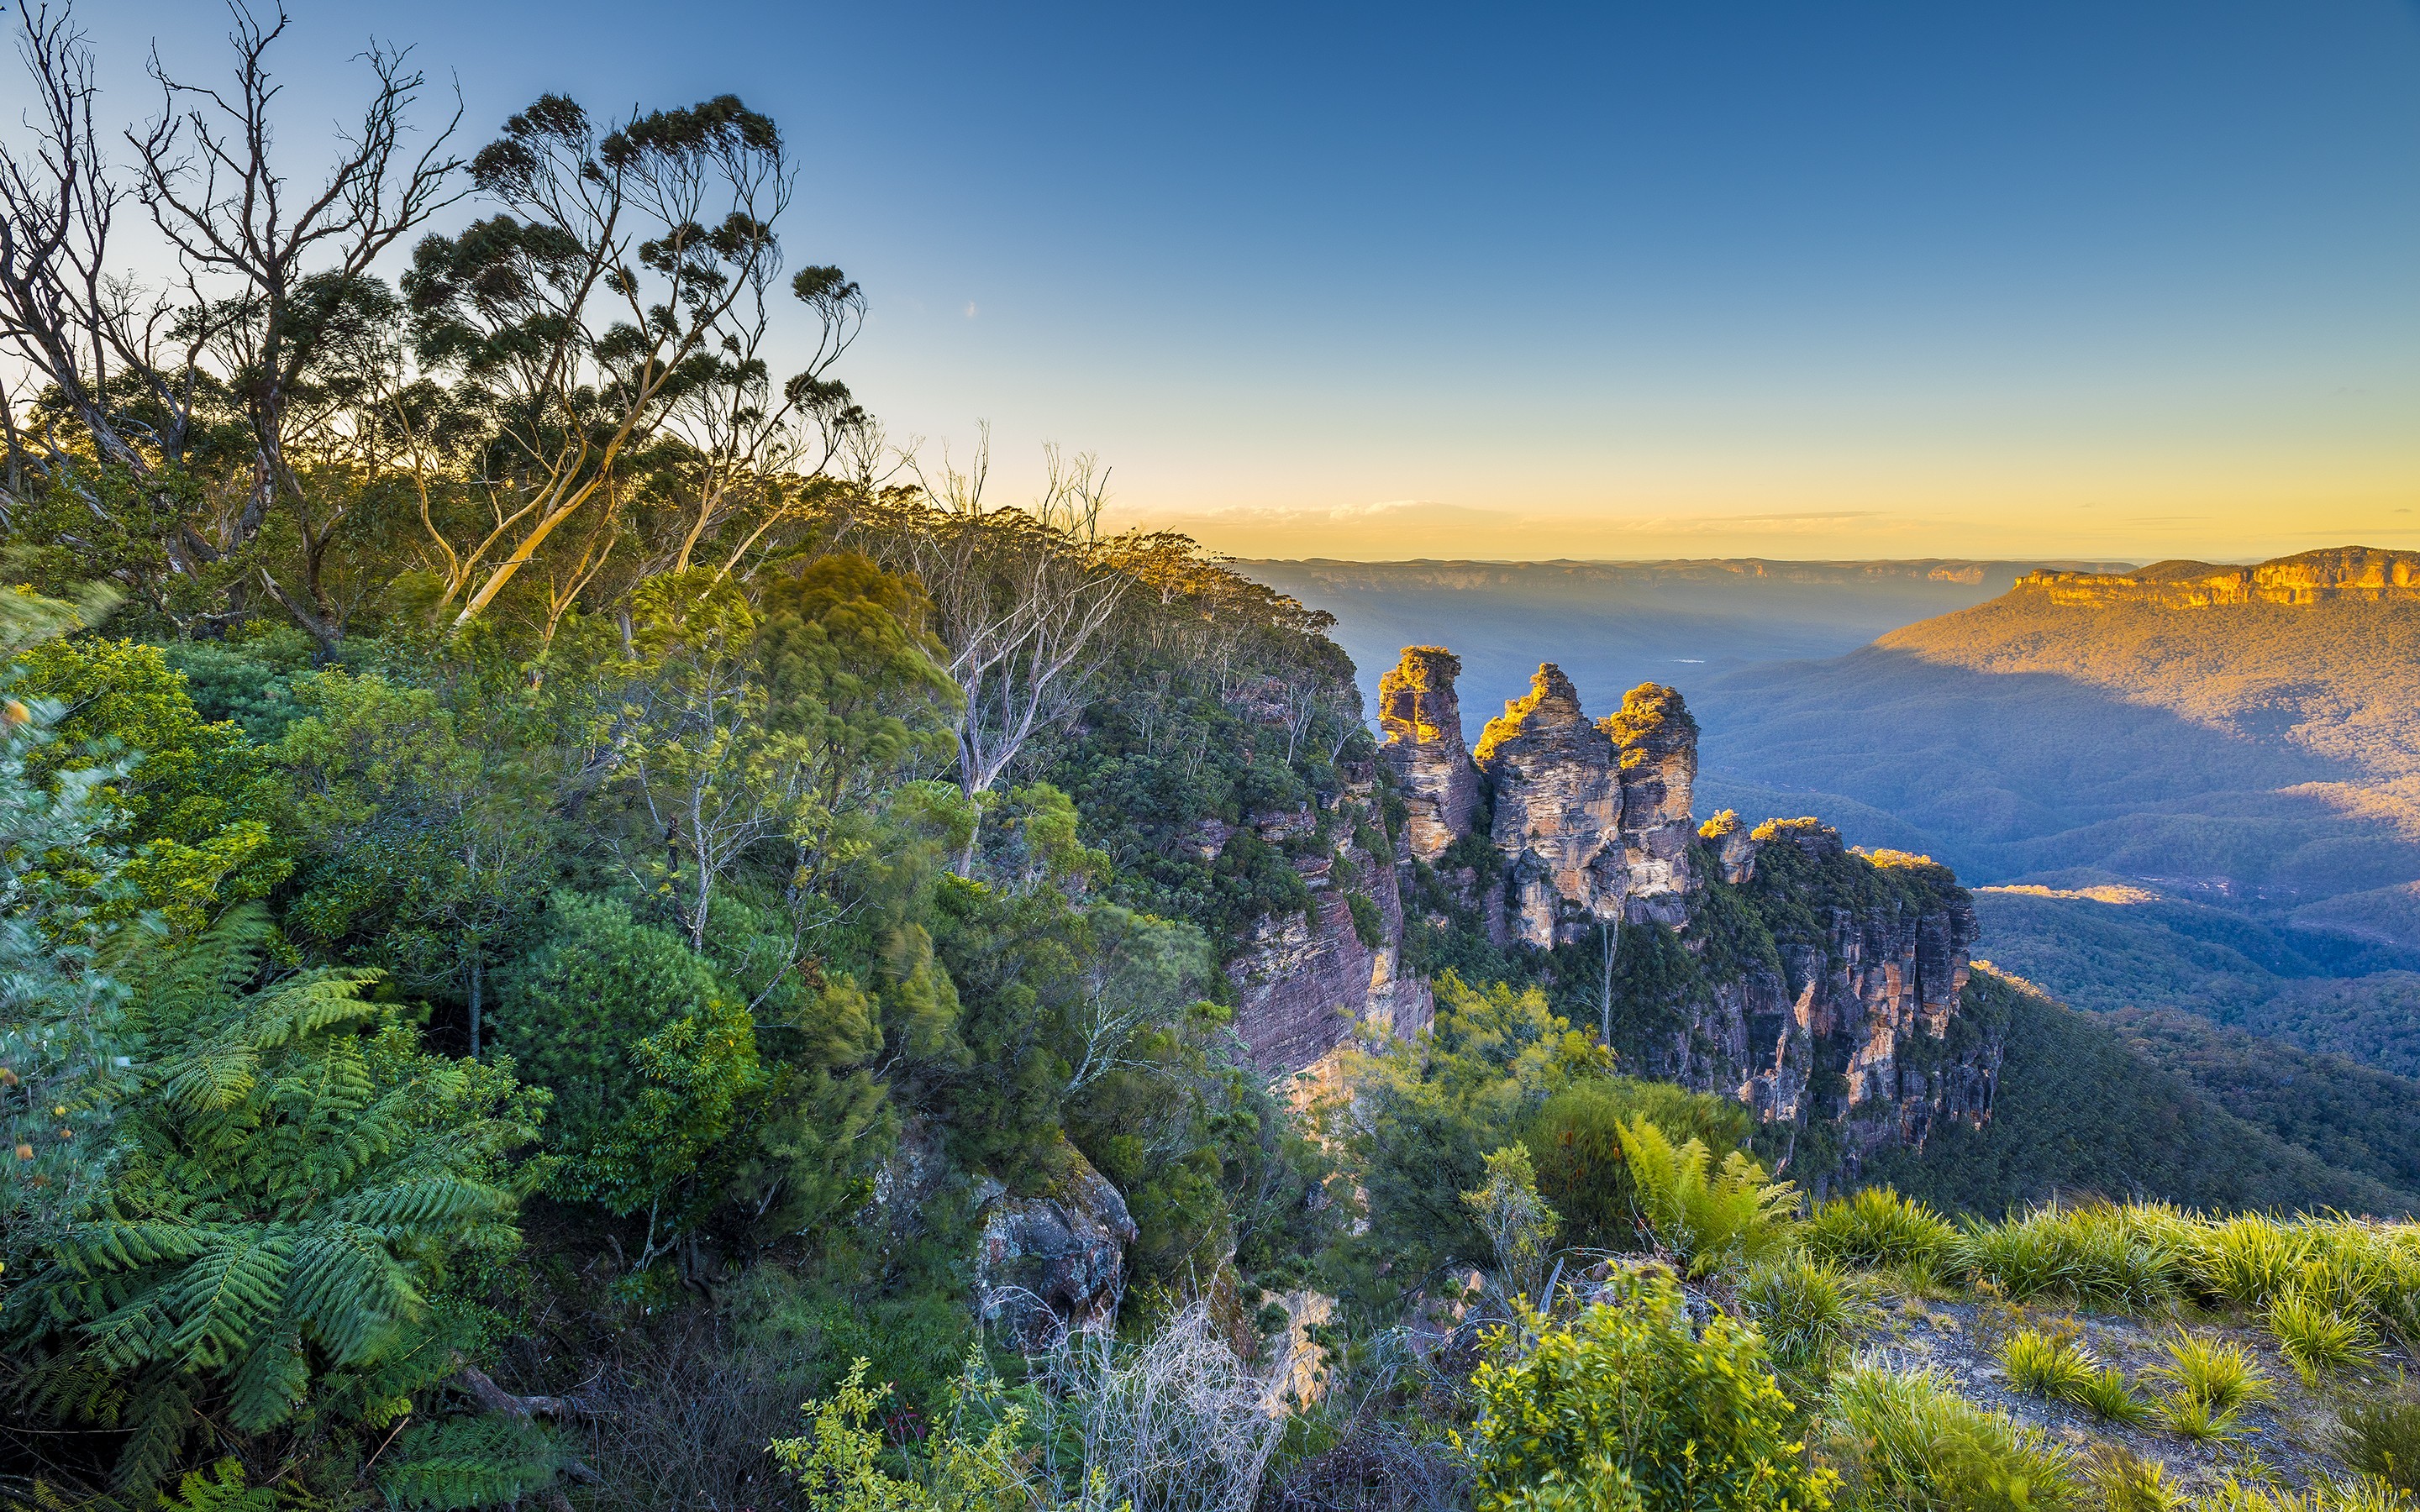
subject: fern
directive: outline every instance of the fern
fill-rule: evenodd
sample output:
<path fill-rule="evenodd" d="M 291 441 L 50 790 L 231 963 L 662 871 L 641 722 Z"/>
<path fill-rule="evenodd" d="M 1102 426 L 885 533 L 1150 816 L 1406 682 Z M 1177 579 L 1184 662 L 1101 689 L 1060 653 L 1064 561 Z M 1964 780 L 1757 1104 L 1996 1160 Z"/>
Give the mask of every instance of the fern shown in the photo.
<path fill-rule="evenodd" d="M 429 1512 L 442 1512 L 504 1504 L 551 1484 L 564 1457 L 550 1434 L 534 1426 L 505 1418 L 450 1419 L 412 1426 L 401 1435 L 380 1467 L 377 1484 L 393 1504 Z"/>
<path fill-rule="evenodd" d="M 1732 1150 L 1716 1168 L 1706 1144 L 1694 1136 L 1680 1148 L 1644 1117 L 1635 1117 L 1619 1127 L 1620 1141 L 1646 1218 L 1658 1242 L 1686 1263 L 1692 1275 L 1703 1275 L 1728 1265 L 1759 1259 L 1786 1248 L 1790 1242 L 1799 1196 L 1791 1182 L 1767 1183 L 1763 1168 L 1742 1151 Z"/>
<path fill-rule="evenodd" d="M 195 1429 L 207 1421 L 238 1435 L 345 1433 L 349 1414 L 425 1390 L 452 1368 L 445 1321 L 430 1300 L 448 1259 L 476 1246 L 511 1244 L 518 1193 L 504 1175 L 504 1153 L 532 1137 L 539 1101 L 495 1069 L 429 1057 L 388 1007 L 363 999 L 373 972 L 302 972 L 249 994 L 265 937 L 255 918 L 240 915 L 141 986 L 138 1026 L 167 1053 L 156 1057 L 122 1112 L 132 1151 L 107 1197 L 66 1224 L 11 1298 L 3 1347 L 23 1362 L 23 1396 L 54 1420 L 116 1427 L 124 1438 L 111 1478 L 131 1494 L 176 1481 Z M 405 1501 L 431 1507 L 473 1504 L 452 1497 L 486 1474 L 481 1500 L 506 1500 L 552 1474 L 526 1454 L 481 1459 L 471 1438 L 410 1431 L 430 1450 Z M 176 1504 L 244 1506 L 242 1485 L 196 1473 L 181 1480 Z"/>

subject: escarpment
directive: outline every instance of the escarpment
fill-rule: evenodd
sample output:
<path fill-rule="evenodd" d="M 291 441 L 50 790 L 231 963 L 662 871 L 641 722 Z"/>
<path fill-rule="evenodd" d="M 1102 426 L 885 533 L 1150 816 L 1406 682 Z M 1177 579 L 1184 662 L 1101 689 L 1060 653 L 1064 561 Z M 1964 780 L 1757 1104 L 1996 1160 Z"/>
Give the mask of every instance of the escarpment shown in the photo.
<path fill-rule="evenodd" d="M 2356 547 L 2315 550 L 2246 567 L 2181 561 L 2160 563 L 2130 572 L 2105 573 L 2035 571 L 2017 579 L 2016 593 L 2041 594 L 2059 606 L 2149 605 L 2195 609 L 2258 603 L 2303 605 L 2338 600 L 2378 601 L 2420 599 L 2420 553 Z"/>

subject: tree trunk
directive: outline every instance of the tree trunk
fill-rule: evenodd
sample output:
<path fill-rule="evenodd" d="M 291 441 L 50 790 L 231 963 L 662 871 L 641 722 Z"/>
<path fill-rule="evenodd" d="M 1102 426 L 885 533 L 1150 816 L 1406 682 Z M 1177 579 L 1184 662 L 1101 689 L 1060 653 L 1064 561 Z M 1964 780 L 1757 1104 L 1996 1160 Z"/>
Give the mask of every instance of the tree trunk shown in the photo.
<path fill-rule="evenodd" d="M 474 941 L 468 968 L 469 1057 L 475 1061 L 479 1057 L 481 1047 L 483 995 L 483 950 Z"/>

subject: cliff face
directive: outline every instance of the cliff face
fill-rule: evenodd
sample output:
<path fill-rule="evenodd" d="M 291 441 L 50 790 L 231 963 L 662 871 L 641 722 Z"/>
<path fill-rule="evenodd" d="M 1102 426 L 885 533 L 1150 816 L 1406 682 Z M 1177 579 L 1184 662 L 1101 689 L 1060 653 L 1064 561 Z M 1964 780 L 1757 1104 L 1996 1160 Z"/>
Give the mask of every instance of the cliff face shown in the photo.
<path fill-rule="evenodd" d="M 1848 1165 L 1883 1145 L 1920 1145 L 1939 1119 L 1987 1118 L 2002 1053 L 1997 1028 L 1962 1003 L 1976 915 L 1949 872 L 1920 857 L 1848 852 L 1836 832 L 1811 820 L 1775 821 L 1750 829 L 1728 812 L 1699 827 L 1691 811 L 1699 732 L 1677 691 L 1652 683 L 1630 691 L 1616 713 L 1591 723 L 1571 681 L 1549 664 L 1483 733 L 1476 757 L 1492 819 L 1487 837 L 1503 862 L 1500 896 L 1466 900 L 1497 944 L 1535 948 L 1546 977 L 1613 971 L 1623 985 L 1600 1000 L 1601 1022 L 1633 1071 L 1740 1097 L 1768 1121 L 1820 1132 Z M 1452 668 L 1425 647 L 1398 672 L 1437 701 Z M 1418 751 L 1426 770 L 1450 771 L 1451 755 L 1431 735 Z M 1470 832 L 1451 830 L 1427 852 L 1406 846 L 1407 870 Z M 1595 952 L 1610 948 L 1621 964 L 1606 968 Z M 1604 926 L 1620 923 L 1618 945 Z"/>
<path fill-rule="evenodd" d="M 1455 837 L 1469 831 L 1480 796 L 1480 775 L 1465 745 L 1455 682 L 1460 671 L 1460 660 L 1440 647 L 1406 647 L 1398 665 L 1383 676 L 1379 692 L 1380 752 L 1394 773 L 1397 788 L 1406 805 L 1405 836 L 1412 856 L 1434 862 Z"/>
<path fill-rule="evenodd" d="M 2420 553 L 2350 547 L 2316 550 L 2251 566 L 2222 566 L 2192 562 L 2167 562 L 2123 574 L 2034 572 L 2018 579 L 2016 590 L 2040 594 L 2060 606 L 2099 606 L 2132 603 L 2175 608 L 2201 608 L 2253 603 L 2304 605 L 2333 600 L 2376 601 L 2420 598 Z"/>

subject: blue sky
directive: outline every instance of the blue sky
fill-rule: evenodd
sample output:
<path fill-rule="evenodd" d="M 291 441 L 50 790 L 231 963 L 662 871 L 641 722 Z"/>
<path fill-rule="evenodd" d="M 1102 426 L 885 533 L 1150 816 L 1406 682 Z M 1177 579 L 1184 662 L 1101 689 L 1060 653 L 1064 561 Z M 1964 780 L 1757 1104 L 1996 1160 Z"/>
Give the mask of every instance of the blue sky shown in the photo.
<path fill-rule="evenodd" d="M 2395 3 L 1775 4 L 1474 8 L 430 4 L 378 8 L 297 0 L 286 63 L 297 163 L 357 77 L 343 60 L 375 31 L 459 79 L 476 139 L 541 89 L 610 109 L 735 91 L 781 120 L 803 174 L 787 239 L 794 260 L 837 261 L 866 286 L 875 316 L 843 374 L 897 438 L 966 445 L 987 420 L 1012 496 L 1047 440 L 1111 463 L 1120 510 L 1247 554 L 1400 556 L 1918 555 L 2254 556 L 2346 539 L 2420 548 L 2420 12 Z M 210 60 L 224 23 L 209 4 L 86 0 L 122 109 L 138 115 L 142 37 L 186 69 Z"/>

